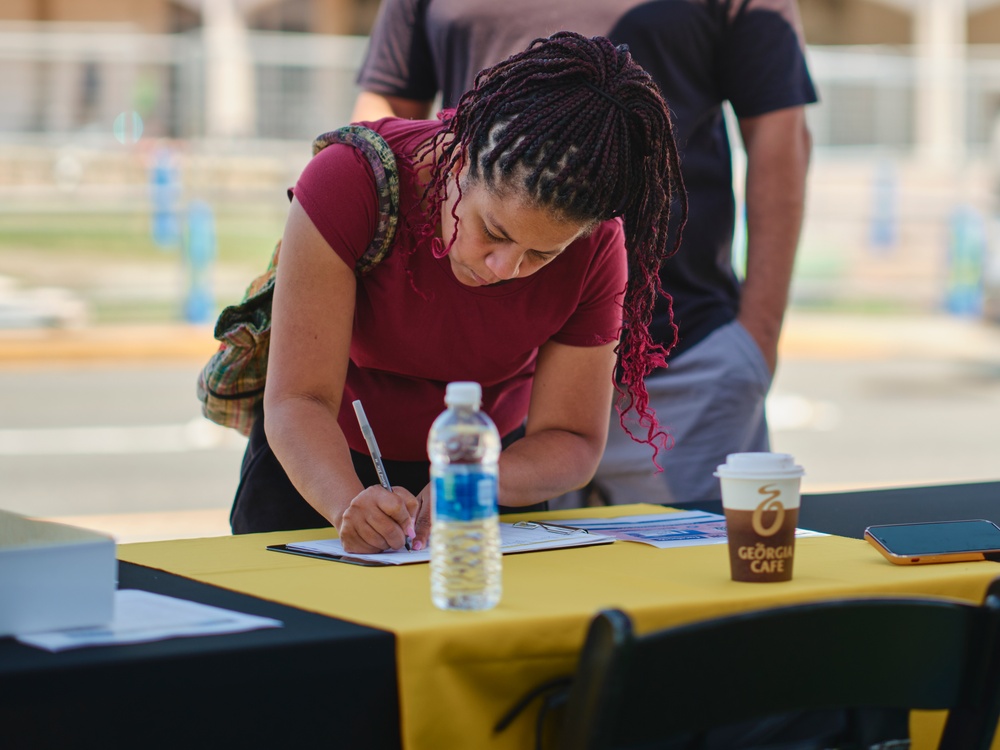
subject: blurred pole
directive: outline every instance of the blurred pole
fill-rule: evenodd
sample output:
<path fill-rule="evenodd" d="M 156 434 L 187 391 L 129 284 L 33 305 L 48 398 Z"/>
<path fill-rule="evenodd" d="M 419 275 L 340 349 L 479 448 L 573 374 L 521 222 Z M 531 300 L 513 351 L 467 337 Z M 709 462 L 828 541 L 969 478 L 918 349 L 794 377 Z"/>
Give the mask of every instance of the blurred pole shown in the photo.
<path fill-rule="evenodd" d="M 870 227 L 869 244 L 873 254 L 881 256 L 889 255 L 896 248 L 898 237 L 898 182 L 895 167 L 891 160 L 883 158 L 876 164 L 872 189 L 872 211 Z"/>
<path fill-rule="evenodd" d="M 246 22 L 235 0 L 205 0 L 202 6 L 205 52 L 205 134 L 211 137 L 250 137 L 256 135 L 256 110 L 254 68 L 250 52 Z"/>
<path fill-rule="evenodd" d="M 967 40 L 966 27 L 966 0 L 917 0 L 914 12 L 914 39 L 917 61 L 916 117 L 915 122 L 918 154 L 924 159 L 941 166 L 956 166 L 964 159 L 965 97 L 965 48 Z"/>
<path fill-rule="evenodd" d="M 994 116 L 990 142 L 990 157 L 992 200 L 989 234 L 987 238 L 983 263 L 983 319 L 1000 325 L 1000 114 Z"/>
<path fill-rule="evenodd" d="M 212 291 L 211 272 L 216 253 L 216 236 L 213 212 L 208 204 L 203 201 L 192 201 L 189 206 L 187 217 L 187 240 L 185 244 L 185 257 L 187 269 L 187 292 L 184 304 L 184 320 L 193 323 L 207 323 L 212 321 L 215 315 L 215 304 Z"/>
<path fill-rule="evenodd" d="M 179 209 L 180 185 L 176 159 L 172 150 L 165 146 L 159 146 L 154 153 L 150 173 L 152 212 L 152 236 L 156 245 L 164 249 L 174 249 L 181 243 Z"/>
<path fill-rule="evenodd" d="M 947 291 L 945 305 L 947 311 L 956 315 L 971 316 L 981 316 L 983 309 L 983 267 L 986 239 L 985 224 L 981 214 L 969 205 L 961 205 L 954 210 L 950 219 L 948 258 Z"/>
<path fill-rule="evenodd" d="M 1000 324 L 1000 215 L 994 215 L 992 222 L 991 232 L 986 245 L 986 254 L 983 261 L 982 310 L 983 318 L 991 323 Z"/>

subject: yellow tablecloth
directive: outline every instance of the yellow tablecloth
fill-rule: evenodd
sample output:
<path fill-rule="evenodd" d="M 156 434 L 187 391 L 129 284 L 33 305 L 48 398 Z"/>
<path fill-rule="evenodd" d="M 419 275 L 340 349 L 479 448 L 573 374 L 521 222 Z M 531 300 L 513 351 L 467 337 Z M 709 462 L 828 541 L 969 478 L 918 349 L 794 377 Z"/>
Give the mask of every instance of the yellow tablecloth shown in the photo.
<path fill-rule="evenodd" d="M 441 748 L 522 748 L 532 746 L 533 712 L 528 712 L 500 735 L 492 735 L 491 726 L 526 690 L 550 678 L 572 672 L 590 618 L 599 608 L 618 607 L 631 614 L 640 632 L 736 612 L 795 602 L 868 595 L 934 595 L 978 602 L 1000 567 L 988 562 L 919 566 L 892 566 L 864 541 L 837 537 L 802 538 L 797 541 L 793 581 L 773 584 L 749 584 L 730 581 L 726 545 L 661 550 L 636 542 L 505 556 L 503 562 L 503 598 L 498 608 L 487 612 L 443 612 L 431 605 L 427 565 L 368 568 L 266 551 L 266 545 L 335 536 L 332 529 L 119 545 L 118 558 L 244 593 L 394 632 L 397 638 L 397 662 L 403 738 L 406 750 L 437 750 Z M 664 511 L 659 506 L 635 505 L 545 514 L 550 519 Z M 933 716 L 914 726 L 923 739 L 914 749 L 930 747 L 927 738 L 940 731 L 940 716 Z"/>

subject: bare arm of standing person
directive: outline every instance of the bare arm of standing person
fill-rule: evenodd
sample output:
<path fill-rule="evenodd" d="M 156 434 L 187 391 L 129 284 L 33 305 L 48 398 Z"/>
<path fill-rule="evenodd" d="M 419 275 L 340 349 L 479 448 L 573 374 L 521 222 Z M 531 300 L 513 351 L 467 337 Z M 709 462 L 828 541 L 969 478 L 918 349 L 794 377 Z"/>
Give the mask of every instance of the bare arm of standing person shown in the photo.
<path fill-rule="evenodd" d="M 431 114 L 432 101 L 421 101 L 394 96 L 384 95 L 369 91 L 362 91 L 357 97 L 351 118 L 351 122 L 372 121 L 391 116 L 409 119 L 427 119 Z"/>
<path fill-rule="evenodd" d="M 396 487 L 392 493 L 379 486 L 364 488 L 356 475 L 345 436 L 337 423 L 347 371 L 356 293 L 355 273 L 324 239 L 297 200 L 293 200 L 283 238 L 273 304 L 273 320 L 264 404 L 266 434 L 272 449 L 296 489 L 322 515 L 337 528 L 348 552 L 377 552 L 404 547 L 404 535 L 414 534 L 412 517 L 416 515 L 417 501 L 406 489 Z"/>
<path fill-rule="evenodd" d="M 791 107 L 755 117 L 740 118 L 740 129 L 747 154 L 746 201 L 748 242 L 746 275 L 738 318 L 758 344 L 772 373 L 777 365 L 777 349 L 804 212 L 806 176 L 811 148 L 811 138 L 806 125 L 804 107 Z"/>
<path fill-rule="evenodd" d="M 437 79 L 427 28 L 427 0 L 381 0 L 376 18 L 370 32 L 367 51 L 360 68 L 357 81 L 361 91 L 356 100 L 351 121 L 372 121 L 391 116 L 407 119 L 427 119 L 430 115 L 433 101 L 438 89 Z"/>

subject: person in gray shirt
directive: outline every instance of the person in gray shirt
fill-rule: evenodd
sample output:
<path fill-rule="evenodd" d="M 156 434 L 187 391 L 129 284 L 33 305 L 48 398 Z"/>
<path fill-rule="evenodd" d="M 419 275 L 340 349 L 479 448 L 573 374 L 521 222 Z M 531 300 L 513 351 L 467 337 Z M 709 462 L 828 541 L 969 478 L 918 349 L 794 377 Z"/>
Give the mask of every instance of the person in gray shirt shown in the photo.
<path fill-rule="evenodd" d="M 554 500 L 553 508 L 591 502 L 680 504 L 720 497 L 713 471 L 729 453 L 770 449 L 764 404 L 776 366 L 778 343 L 801 226 L 811 143 L 803 106 L 815 102 L 795 0 L 571 0 L 486 2 L 482 0 L 383 0 L 359 79 L 361 89 L 353 119 L 370 120 L 385 116 L 420 118 L 430 115 L 439 95 L 441 107 L 453 106 L 479 70 L 521 49 L 532 39 L 563 28 L 624 43 L 661 88 L 674 120 L 690 208 L 679 252 L 662 264 L 662 296 L 657 303 L 651 328 L 655 341 L 671 350 L 667 366 L 646 378 L 651 405 L 669 434 L 668 451 L 655 454 L 649 445 L 633 440 L 612 411 L 608 446 L 589 491 Z M 734 272 L 732 253 L 737 216 L 730 144 L 722 106 L 726 101 L 733 107 L 746 153 L 746 274 L 741 281 Z M 646 437 L 649 425 L 633 422 L 627 425 L 636 436 Z"/>

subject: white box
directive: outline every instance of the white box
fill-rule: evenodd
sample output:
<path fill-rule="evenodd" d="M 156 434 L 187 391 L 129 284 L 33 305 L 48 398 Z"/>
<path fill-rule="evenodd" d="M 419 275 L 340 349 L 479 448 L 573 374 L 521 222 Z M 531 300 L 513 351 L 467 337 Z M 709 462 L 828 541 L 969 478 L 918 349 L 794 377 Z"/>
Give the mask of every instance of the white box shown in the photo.
<path fill-rule="evenodd" d="M 113 537 L 86 529 L 29 518 L 0 509 L 0 636 L 109 624 L 114 615 L 114 596 L 117 580 L 116 547 Z"/>

